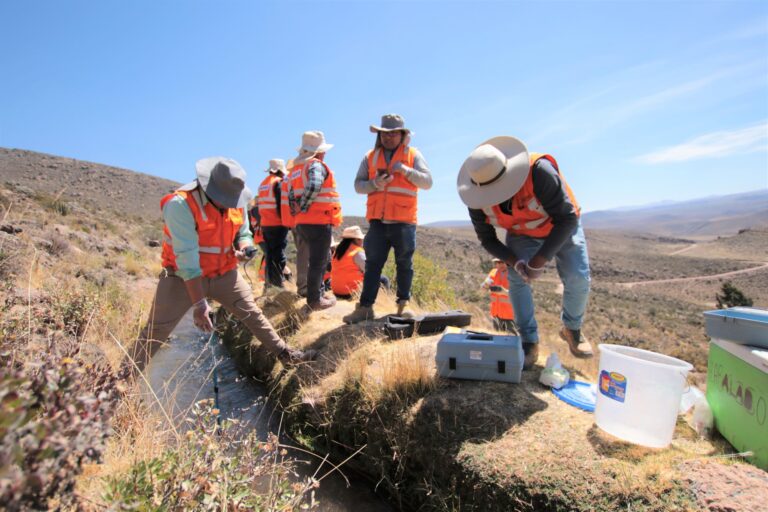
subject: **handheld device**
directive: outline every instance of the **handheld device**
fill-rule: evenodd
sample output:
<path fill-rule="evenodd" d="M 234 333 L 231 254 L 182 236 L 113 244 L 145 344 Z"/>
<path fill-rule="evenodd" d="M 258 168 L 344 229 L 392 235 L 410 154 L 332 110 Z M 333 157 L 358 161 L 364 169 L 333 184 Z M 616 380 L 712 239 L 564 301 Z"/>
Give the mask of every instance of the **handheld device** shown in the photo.
<path fill-rule="evenodd" d="M 244 253 L 247 258 L 249 259 L 253 258 L 256 254 L 257 253 L 257 249 L 253 246 L 249 246 L 244 249 Z"/>

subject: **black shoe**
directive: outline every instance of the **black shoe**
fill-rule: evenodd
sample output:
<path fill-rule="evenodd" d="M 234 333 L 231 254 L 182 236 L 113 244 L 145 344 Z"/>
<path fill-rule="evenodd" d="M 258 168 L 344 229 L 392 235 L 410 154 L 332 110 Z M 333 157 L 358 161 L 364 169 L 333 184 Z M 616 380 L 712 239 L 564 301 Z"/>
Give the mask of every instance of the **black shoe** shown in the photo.
<path fill-rule="evenodd" d="M 539 353 L 538 343 L 523 343 L 523 350 L 525 355 L 524 360 L 523 370 L 530 370 L 537 361 Z"/>
<path fill-rule="evenodd" d="M 304 362 L 313 361 L 317 356 L 318 352 L 312 349 L 304 350 L 290 348 L 286 348 L 276 357 L 285 365 L 290 366 Z"/>

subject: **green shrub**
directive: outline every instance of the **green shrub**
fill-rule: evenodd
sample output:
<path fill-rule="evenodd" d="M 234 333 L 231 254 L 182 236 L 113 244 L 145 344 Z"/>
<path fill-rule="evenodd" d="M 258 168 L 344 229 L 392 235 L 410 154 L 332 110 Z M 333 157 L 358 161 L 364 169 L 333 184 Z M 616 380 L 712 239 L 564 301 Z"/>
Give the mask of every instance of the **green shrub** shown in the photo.
<path fill-rule="evenodd" d="M 413 257 L 413 265 L 414 275 L 411 290 L 412 298 L 423 307 L 457 307 L 456 294 L 448 280 L 448 273 L 446 269 L 438 265 L 430 259 L 416 252 Z M 393 289 L 396 289 L 395 269 L 394 257 L 390 257 L 384 267 L 383 273 L 390 278 Z"/>
<path fill-rule="evenodd" d="M 741 291 L 730 282 L 725 282 L 721 287 L 722 294 L 716 294 L 717 309 L 722 309 L 739 306 L 751 307 L 753 304 L 753 300 L 745 296 L 742 291 Z"/>
<path fill-rule="evenodd" d="M 36 199 L 43 207 L 60 215 L 65 216 L 71 213 L 71 207 L 64 201 L 60 197 L 60 195 L 52 196 L 42 193 L 40 193 L 35 196 Z"/>
<path fill-rule="evenodd" d="M 111 432 L 109 420 L 115 408 L 117 395 L 114 376 L 106 369 L 86 365 L 70 357 L 62 357 L 62 352 L 75 354 L 77 343 L 60 342 L 41 352 L 41 361 L 24 368 L 7 352 L 0 355 L 0 476 L 0 501 L 6 510 L 45 510 L 54 497 L 59 505 L 78 509 L 78 498 L 74 491 L 76 479 L 86 462 L 98 462 L 105 447 L 106 438 Z"/>
<path fill-rule="evenodd" d="M 175 447 L 150 460 L 137 463 L 125 474 L 109 478 L 103 498 L 113 510 L 295 510 L 304 502 L 304 494 L 318 486 L 317 481 L 309 477 L 305 482 L 290 482 L 292 468 L 281 459 L 287 452 L 282 448 L 276 435 L 271 434 L 266 442 L 259 442 L 254 431 L 243 437 L 230 433 L 231 425 L 225 424 L 224 430 L 216 425 L 216 410 L 212 408 L 211 400 L 205 400 L 195 405 L 192 422 L 194 427 L 186 433 Z M 303 503 L 302 509 L 311 509 L 312 503 Z"/>

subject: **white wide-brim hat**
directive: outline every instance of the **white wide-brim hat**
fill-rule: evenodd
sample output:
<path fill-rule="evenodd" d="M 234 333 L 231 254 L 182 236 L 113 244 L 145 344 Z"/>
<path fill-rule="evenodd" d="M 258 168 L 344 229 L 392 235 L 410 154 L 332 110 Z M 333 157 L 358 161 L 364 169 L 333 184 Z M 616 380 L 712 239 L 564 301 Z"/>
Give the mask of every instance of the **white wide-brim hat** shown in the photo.
<path fill-rule="evenodd" d="M 530 171 L 529 156 L 526 146 L 523 142 L 516 138 L 508 136 L 498 136 L 488 140 L 476 147 L 462 165 L 457 180 L 457 187 L 460 198 L 469 208 L 479 209 L 497 205 L 513 197 L 522 187 Z"/>
<path fill-rule="evenodd" d="M 323 131 L 306 131 L 302 136 L 302 145 L 297 150 L 299 157 L 295 160 L 306 158 L 309 154 L 324 153 L 331 149 L 335 145 L 326 143 Z"/>
<path fill-rule="evenodd" d="M 264 172 L 275 173 L 280 172 L 286 175 L 286 166 L 284 160 L 280 159 L 271 159 L 269 162 L 269 167 Z"/>
<path fill-rule="evenodd" d="M 364 239 L 365 236 L 360 227 L 355 225 L 356 226 L 351 226 L 344 229 L 341 235 L 342 239 Z"/>
<path fill-rule="evenodd" d="M 196 161 L 196 181 L 180 187 L 179 190 L 193 190 L 199 186 L 207 196 L 226 208 L 243 208 L 252 197 L 252 193 L 245 184 L 246 178 L 246 173 L 240 164 L 232 159 L 224 157 L 211 157 Z"/>

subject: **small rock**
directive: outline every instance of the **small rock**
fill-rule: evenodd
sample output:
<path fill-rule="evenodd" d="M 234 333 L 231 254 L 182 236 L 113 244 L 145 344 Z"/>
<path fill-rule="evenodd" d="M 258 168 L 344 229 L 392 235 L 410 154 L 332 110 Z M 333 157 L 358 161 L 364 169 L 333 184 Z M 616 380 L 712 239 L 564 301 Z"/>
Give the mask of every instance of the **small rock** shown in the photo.
<path fill-rule="evenodd" d="M 147 245 L 150 247 L 158 247 L 161 245 L 159 240 L 151 239 L 147 241 Z"/>
<path fill-rule="evenodd" d="M 22 228 L 17 227 L 10 225 L 6 224 L 1 226 L 0 227 L 0 231 L 11 234 L 17 234 L 23 232 Z"/>

